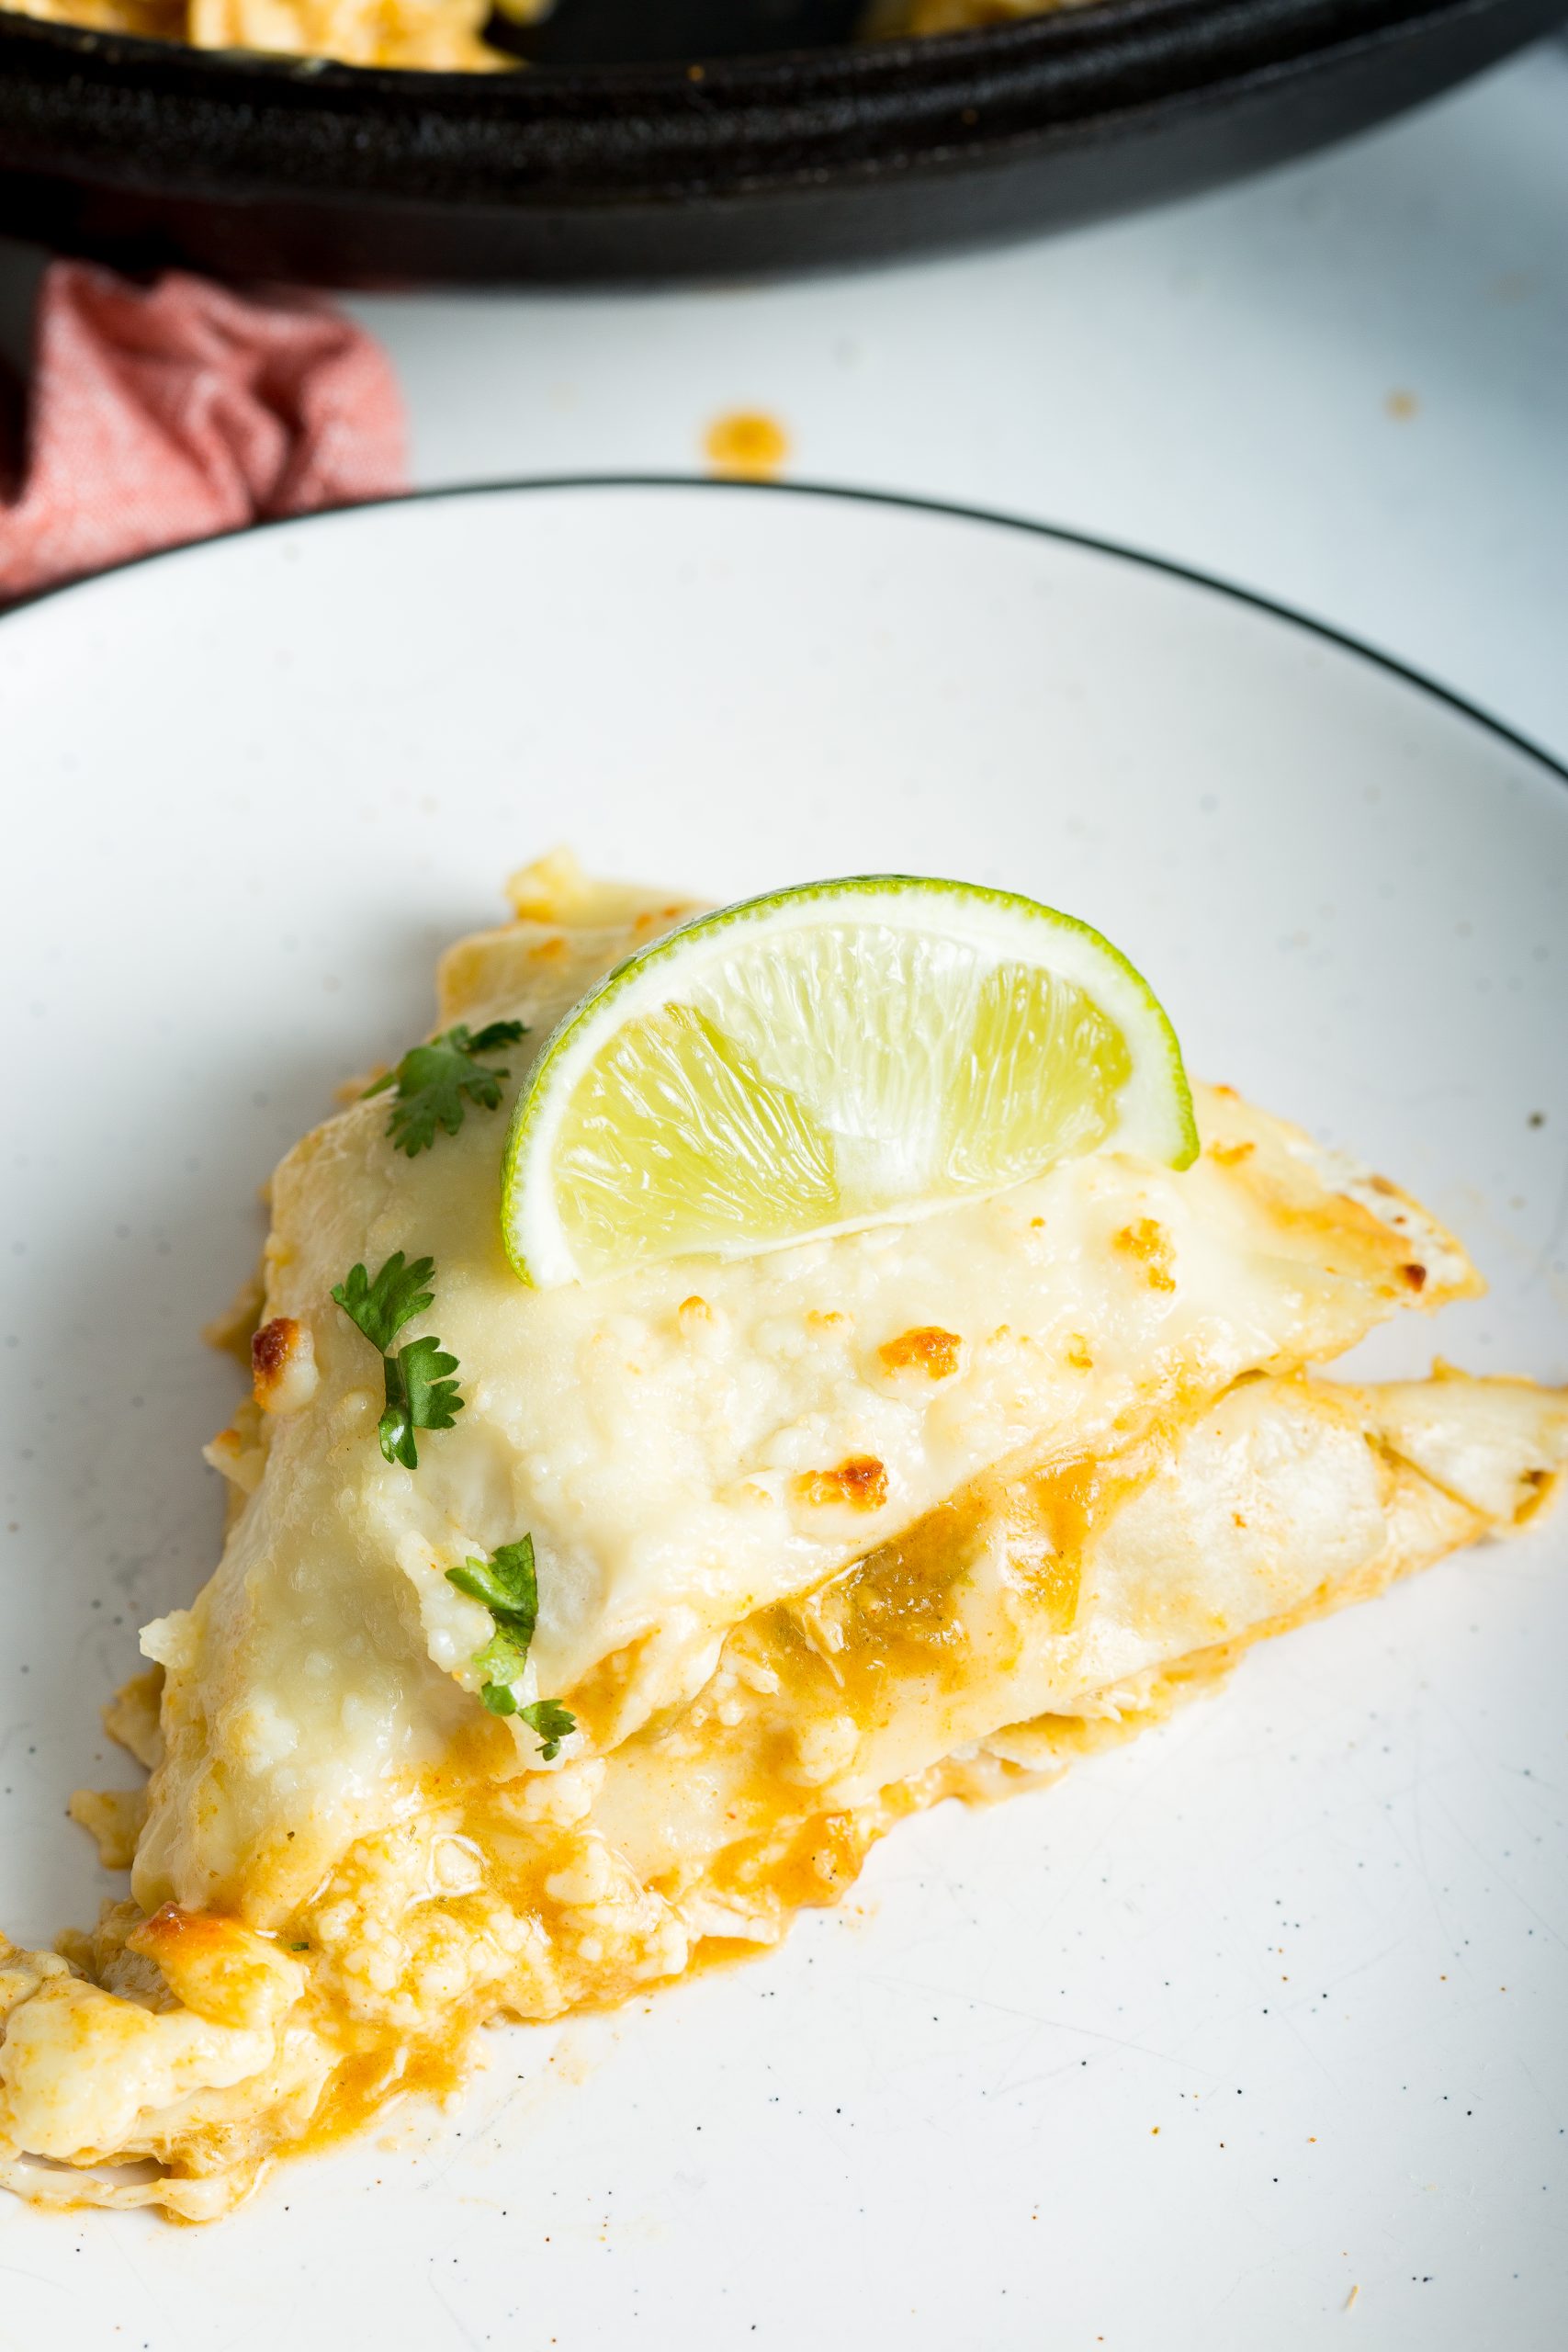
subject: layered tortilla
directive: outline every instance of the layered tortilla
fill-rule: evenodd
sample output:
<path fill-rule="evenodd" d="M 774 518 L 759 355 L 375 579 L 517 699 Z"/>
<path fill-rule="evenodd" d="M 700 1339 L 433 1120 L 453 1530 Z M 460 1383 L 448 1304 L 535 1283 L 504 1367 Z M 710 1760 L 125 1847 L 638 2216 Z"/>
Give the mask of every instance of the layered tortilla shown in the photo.
<path fill-rule="evenodd" d="M 391 1148 L 383 1098 L 357 1102 L 305 1139 L 276 1172 L 253 1399 L 210 1449 L 233 1498 L 224 1556 L 204 1592 L 142 1636 L 155 1668 L 111 1710 L 111 1726 L 153 1770 L 145 1800 L 78 1799 L 111 1861 L 133 1859 L 132 1898 L 55 1954 L 0 1955 L 0 2177 L 34 2197 L 156 2205 L 191 2219 L 226 2211 L 281 2154 L 345 2127 L 413 2083 L 451 2079 L 478 2025 L 620 2000 L 713 1954 L 774 1941 L 796 1908 L 841 1894 L 872 1841 L 912 1808 L 1029 1785 L 1212 1680 L 1247 1644 L 1529 1519 L 1568 1464 L 1568 1404 L 1526 1383 L 1442 1376 L 1377 1389 L 1311 1377 L 1386 1317 L 1474 1293 L 1479 1281 L 1460 1246 L 1389 1182 L 1329 1161 L 1302 1134 L 1219 1090 L 1198 1091 L 1202 1156 L 1184 1173 L 1105 1152 L 934 1216 L 734 1261 L 682 1260 L 543 1293 L 516 1281 L 497 1234 L 498 1125 L 479 1115 L 414 1160 Z M 690 910 L 657 895 L 594 887 L 554 861 L 518 878 L 512 923 L 460 944 L 442 963 L 438 1023 L 525 1022 L 512 1077 L 593 978 Z M 467 1409 L 407 1470 L 377 1448 L 378 1363 L 330 1299 L 349 1264 L 401 1250 L 436 1260 L 432 1328 L 462 1363 Z M 490 1623 L 446 1570 L 531 1535 L 540 1593 L 527 1688 L 570 1707 L 578 1726 L 550 1762 L 525 1724 L 485 1712 L 474 1660 Z"/>

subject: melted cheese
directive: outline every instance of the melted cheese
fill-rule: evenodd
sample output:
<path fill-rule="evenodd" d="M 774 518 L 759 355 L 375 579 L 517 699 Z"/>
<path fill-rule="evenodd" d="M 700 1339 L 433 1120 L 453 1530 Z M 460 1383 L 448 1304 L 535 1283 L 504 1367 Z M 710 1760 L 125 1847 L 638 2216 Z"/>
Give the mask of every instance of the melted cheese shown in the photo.
<path fill-rule="evenodd" d="M 399 2086 L 453 2078 L 472 2030 L 492 2014 L 538 2018 L 626 1997 L 704 1957 L 776 1940 L 795 1907 L 841 1894 L 869 1845 L 908 1811 L 948 1795 L 989 1796 L 1049 1777 L 1087 1748 L 1139 1728 L 1223 1671 L 1250 1640 L 1373 1591 L 1460 1544 L 1527 1518 L 1568 1464 L 1568 1400 L 1517 1382 L 1478 1383 L 1450 1375 L 1429 1384 L 1355 1391 L 1294 1379 L 1244 1380 L 1193 1421 L 1148 1432 L 1118 1458 L 982 1480 L 816 1594 L 759 1611 L 732 1631 L 705 1685 L 683 1709 L 602 1758 L 523 1776 L 450 1769 L 430 1780 L 400 1822 L 354 1842 L 276 1939 L 206 1915 L 113 1906 L 96 1937 L 72 1946 L 96 1984 L 48 1954 L 0 1957 L 0 2178 L 34 2196 L 162 2205 L 199 2219 L 248 2192 L 272 2156 L 357 2121 Z M 1490 1437 L 1483 1487 L 1503 1515 L 1430 1479 L 1411 1457 L 1468 1456 L 1479 1425 Z M 40 2170 L 39 2157 L 73 2167 L 152 2157 L 161 2175 Z"/>
<path fill-rule="evenodd" d="M 510 1275 L 497 1237 L 494 1171 L 504 1126 L 480 1113 L 412 1162 L 389 1148 L 383 1099 L 356 1102 L 291 1153 L 275 1182 L 256 1398 L 211 1450 L 236 1499 L 222 1563 L 200 1597 L 143 1635 L 163 1683 L 155 1731 L 145 1681 L 121 1699 L 112 1724 L 154 1767 L 130 1903 L 52 1956 L 0 1956 L 0 2175 L 30 2194 L 153 2202 L 195 2218 L 244 2194 L 272 2154 L 357 2120 L 401 2084 L 450 2075 L 473 2028 L 495 2012 L 541 2018 L 675 1975 L 707 1951 L 773 1939 L 799 1903 L 831 1899 L 894 1819 L 946 1793 L 993 1794 L 1153 1715 L 1261 1634 L 1381 1585 L 1535 1509 L 1568 1455 L 1564 1404 L 1525 1384 L 1463 1380 L 1337 1391 L 1299 1377 L 1403 1304 L 1428 1307 L 1477 1286 L 1460 1247 L 1384 1180 L 1325 1162 L 1298 1133 L 1215 1090 L 1199 1096 L 1204 1156 L 1184 1175 L 1106 1154 L 931 1217 L 734 1262 L 689 1261 L 580 1288 L 536 1294 Z M 443 966 L 441 1020 L 524 1019 L 535 1045 L 594 976 L 682 910 L 586 886 L 560 868 L 520 877 L 517 922 L 457 948 Z M 379 1361 L 329 1299 L 348 1267 L 400 1250 L 437 1261 L 431 1329 L 459 1357 L 467 1408 L 454 1430 L 423 1435 L 415 1475 L 378 1454 Z M 569 1702 L 581 1724 L 557 1766 L 477 1702 L 473 1655 L 490 1627 L 445 1567 L 532 1532 L 542 1595 L 529 1690 Z M 123 1846 L 136 1810 L 84 1798 L 77 1816 Z M 73 2167 L 151 2158 L 155 2178 L 39 2170 L 39 2159 Z"/>
<path fill-rule="evenodd" d="M 593 1284 L 537 1293 L 516 1282 L 501 1250 L 494 1191 L 502 1120 L 470 1112 L 459 1134 L 412 1160 L 389 1145 L 382 1098 L 359 1102 L 307 1138 L 276 1172 L 263 1320 L 311 1371 L 303 1402 L 238 1425 L 214 1457 L 247 1496 L 217 1577 L 194 1609 L 149 1630 L 145 1648 L 166 1667 L 169 1759 L 156 1780 L 134 1883 L 141 1904 L 220 1905 L 263 1927 L 284 1917 L 347 1841 L 399 1814 L 411 1786 L 471 1730 L 485 1612 L 446 1582 L 446 1568 L 532 1533 L 541 1589 L 528 1694 L 566 1699 L 607 1747 L 703 1684 L 727 1630 L 758 1606 L 814 1587 L 986 1469 L 1023 1452 L 1113 1449 L 1157 1416 L 1197 1407 L 1247 1370 L 1289 1368 L 1337 1354 L 1400 1304 L 1435 1305 L 1475 1283 L 1459 1246 L 1389 1187 L 1375 1216 L 1294 1130 L 1212 1089 L 1199 1096 L 1206 1153 L 1184 1174 L 1110 1154 L 1069 1161 L 1040 1179 L 936 1216 L 736 1261 L 683 1260 Z M 373 1435 L 382 1403 L 378 1359 L 329 1296 L 355 1261 L 375 1268 L 395 1250 L 436 1258 L 434 1308 L 410 1330 L 434 1329 L 460 1361 L 467 1406 L 456 1429 L 422 1440 L 418 1473 L 383 1462 Z M 535 1046 L 597 974 L 679 908 L 659 907 L 617 924 L 568 929 L 531 921 L 468 944 L 448 959 L 441 1017 L 522 1018 Z"/>

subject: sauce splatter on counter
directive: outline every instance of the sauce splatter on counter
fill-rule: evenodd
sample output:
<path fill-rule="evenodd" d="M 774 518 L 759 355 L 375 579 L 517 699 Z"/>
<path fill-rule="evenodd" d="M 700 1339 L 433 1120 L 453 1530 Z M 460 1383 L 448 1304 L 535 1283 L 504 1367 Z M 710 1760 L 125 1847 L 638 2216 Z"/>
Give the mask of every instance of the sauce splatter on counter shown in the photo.
<path fill-rule="evenodd" d="M 710 424 L 704 436 L 704 453 L 710 470 L 729 479 L 767 480 L 775 477 L 786 463 L 791 452 L 790 435 L 782 424 L 762 412 L 737 411 L 722 414 Z"/>

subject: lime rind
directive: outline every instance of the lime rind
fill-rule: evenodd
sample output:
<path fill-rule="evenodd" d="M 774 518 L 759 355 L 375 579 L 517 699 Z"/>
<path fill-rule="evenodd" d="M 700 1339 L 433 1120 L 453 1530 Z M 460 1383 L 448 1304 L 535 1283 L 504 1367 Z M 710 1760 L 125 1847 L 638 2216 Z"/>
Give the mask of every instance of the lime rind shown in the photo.
<path fill-rule="evenodd" d="M 737 1256 L 942 1206 L 954 1197 L 999 1189 L 1064 1157 L 1106 1144 L 1180 1168 L 1199 1148 L 1180 1050 L 1164 1010 L 1135 967 L 1091 926 L 1014 892 L 906 876 L 873 876 L 794 887 L 697 917 L 624 960 L 565 1017 L 544 1045 L 513 1114 L 502 1170 L 502 1236 L 521 1278 L 545 1287 L 642 1259 L 703 1252 Z M 999 1081 L 1031 1051 L 1052 1075 L 1048 1103 Z M 788 956 L 738 955 L 759 929 L 795 942 Z"/>

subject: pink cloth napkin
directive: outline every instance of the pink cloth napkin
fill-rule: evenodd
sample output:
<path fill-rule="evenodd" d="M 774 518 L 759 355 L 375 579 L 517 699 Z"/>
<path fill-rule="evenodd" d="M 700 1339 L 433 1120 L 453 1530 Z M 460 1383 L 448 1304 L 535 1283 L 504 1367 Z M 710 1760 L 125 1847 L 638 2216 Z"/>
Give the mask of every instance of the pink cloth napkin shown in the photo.
<path fill-rule="evenodd" d="M 243 296 L 177 271 L 144 287 L 87 264 L 54 262 L 46 270 L 39 298 L 24 447 L 0 450 L 0 599 L 12 598 L 137 555 L 243 526 L 393 492 L 406 487 L 406 441 L 401 402 L 389 364 L 373 339 L 313 298 L 296 295 Z"/>

